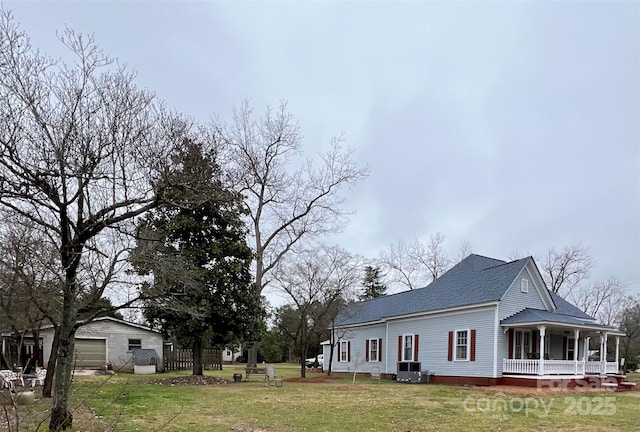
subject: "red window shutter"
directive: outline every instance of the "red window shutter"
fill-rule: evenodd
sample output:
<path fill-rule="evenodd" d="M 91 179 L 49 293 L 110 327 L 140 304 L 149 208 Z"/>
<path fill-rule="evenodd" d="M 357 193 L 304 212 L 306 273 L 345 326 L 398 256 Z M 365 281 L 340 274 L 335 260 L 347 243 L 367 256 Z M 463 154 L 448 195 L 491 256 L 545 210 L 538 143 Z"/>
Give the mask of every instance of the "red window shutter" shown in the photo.
<path fill-rule="evenodd" d="M 511 359 L 513 358 L 513 348 L 514 340 L 513 329 L 509 329 L 508 332 L 508 358 Z"/>
<path fill-rule="evenodd" d="M 453 331 L 449 331 L 448 336 L 448 361 L 452 361 L 453 359 L 453 340 L 454 336 Z"/>
<path fill-rule="evenodd" d="M 402 336 L 398 336 L 398 361 L 402 361 Z"/>
<path fill-rule="evenodd" d="M 415 334 L 417 335 L 414 335 L 414 356 L 413 361 L 418 361 L 419 343 L 419 335 Z"/>
<path fill-rule="evenodd" d="M 378 361 L 381 362 L 382 360 L 382 340 L 380 337 L 378 340 Z"/>
<path fill-rule="evenodd" d="M 347 352 L 348 351 L 347 361 L 350 362 L 351 360 L 350 354 L 351 348 L 350 350 L 351 344 L 351 343 L 349 340 L 347 344 L 348 348 Z"/>
<path fill-rule="evenodd" d="M 369 341 L 367 338 L 365 345 L 365 361 L 368 362 L 369 362 Z"/>
<path fill-rule="evenodd" d="M 470 361 L 475 361 L 476 351 L 476 330 L 472 328 L 471 332 L 470 349 Z"/>

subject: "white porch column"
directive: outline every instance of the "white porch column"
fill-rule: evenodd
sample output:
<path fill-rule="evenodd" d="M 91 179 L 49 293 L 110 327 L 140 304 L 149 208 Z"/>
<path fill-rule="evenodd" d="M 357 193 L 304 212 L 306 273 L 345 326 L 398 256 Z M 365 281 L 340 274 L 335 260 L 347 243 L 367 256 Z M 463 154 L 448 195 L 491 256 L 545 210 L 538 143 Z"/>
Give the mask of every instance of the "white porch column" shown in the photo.
<path fill-rule="evenodd" d="M 545 341 L 546 327 L 544 326 L 538 326 L 540 337 L 539 345 L 540 347 L 539 369 L 538 374 L 540 375 L 544 375 L 544 359 Z"/>
<path fill-rule="evenodd" d="M 607 340 L 607 333 L 605 332 L 601 332 L 600 335 L 600 371 L 602 376 L 606 376 L 606 372 Z"/>
<path fill-rule="evenodd" d="M 620 340 L 618 335 L 616 335 L 615 338 L 616 343 L 615 344 L 615 361 L 617 366 L 617 370 L 616 373 L 619 372 L 620 368 L 619 361 L 619 346 Z"/>
<path fill-rule="evenodd" d="M 589 359 L 590 338 L 589 336 L 585 336 L 584 340 L 583 349 L 583 356 L 585 375 L 587 371 L 587 367 Z"/>
<path fill-rule="evenodd" d="M 579 329 L 575 329 L 574 332 L 574 365 L 575 375 L 579 374 L 578 373 L 578 359 L 579 339 Z"/>

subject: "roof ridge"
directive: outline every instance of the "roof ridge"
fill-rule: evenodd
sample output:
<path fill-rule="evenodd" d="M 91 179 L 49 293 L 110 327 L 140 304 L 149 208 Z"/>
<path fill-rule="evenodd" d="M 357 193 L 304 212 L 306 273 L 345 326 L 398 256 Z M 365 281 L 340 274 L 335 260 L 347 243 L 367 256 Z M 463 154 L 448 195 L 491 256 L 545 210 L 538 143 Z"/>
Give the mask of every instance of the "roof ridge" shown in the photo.
<path fill-rule="evenodd" d="M 490 269 L 492 269 L 508 265 L 516 263 L 522 261 L 527 261 L 530 259 L 532 259 L 532 256 L 527 256 L 529 257 L 522 258 L 507 262 L 502 262 L 504 263 L 500 264 L 494 266 L 488 267 L 482 270 L 482 271 Z"/>
<path fill-rule="evenodd" d="M 463 260 L 469 257 L 470 256 L 475 256 L 481 258 L 488 259 L 494 261 L 500 261 L 504 263 L 506 263 L 505 261 L 500 259 L 487 256 L 474 253 L 471 253 L 465 258 Z"/>

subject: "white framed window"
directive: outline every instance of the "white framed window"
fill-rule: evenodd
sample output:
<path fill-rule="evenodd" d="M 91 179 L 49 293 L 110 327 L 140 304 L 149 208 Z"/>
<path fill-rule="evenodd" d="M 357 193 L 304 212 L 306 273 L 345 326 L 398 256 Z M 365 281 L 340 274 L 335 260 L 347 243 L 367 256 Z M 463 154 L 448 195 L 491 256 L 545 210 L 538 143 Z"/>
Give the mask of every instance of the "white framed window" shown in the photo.
<path fill-rule="evenodd" d="M 523 278 L 521 281 L 521 292 L 524 293 L 528 293 L 528 280 Z"/>
<path fill-rule="evenodd" d="M 339 361 L 342 362 L 348 362 L 349 360 L 349 341 L 340 341 L 339 352 Z"/>
<path fill-rule="evenodd" d="M 377 339 L 369 339 L 369 355 L 368 357 L 370 362 L 378 362 L 379 360 L 379 350 L 378 341 L 380 341 L 376 338 Z"/>
<path fill-rule="evenodd" d="M 528 359 L 531 352 L 531 346 L 532 336 L 530 330 L 514 330 L 513 341 L 513 348 L 512 359 Z"/>
<path fill-rule="evenodd" d="M 566 359 L 568 360 L 572 360 L 574 359 L 575 347 L 575 339 L 573 338 L 567 338 L 567 346 Z"/>
<path fill-rule="evenodd" d="M 455 355 L 454 360 L 459 361 L 469 361 L 469 337 L 470 331 L 465 329 L 466 330 L 455 330 Z"/>
<path fill-rule="evenodd" d="M 414 360 L 413 356 L 414 352 L 413 346 L 414 340 L 414 335 L 410 334 L 412 335 L 403 335 L 402 339 L 403 341 L 403 361 L 412 361 Z"/>
<path fill-rule="evenodd" d="M 142 347 L 141 339 L 128 339 L 128 351 L 132 351 L 136 349 L 141 349 Z"/>

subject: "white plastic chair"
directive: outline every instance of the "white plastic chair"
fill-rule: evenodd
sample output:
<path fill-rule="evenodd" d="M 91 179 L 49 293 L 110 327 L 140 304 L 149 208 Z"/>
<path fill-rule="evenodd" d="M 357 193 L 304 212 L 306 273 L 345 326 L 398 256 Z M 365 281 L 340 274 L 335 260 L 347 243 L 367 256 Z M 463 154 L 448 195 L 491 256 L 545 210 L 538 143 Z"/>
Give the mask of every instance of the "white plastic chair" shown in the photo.
<path fill-rule="evenodd" d="M 1 386 L 4 388 L 8 388 L 12 390 L 15 388 L 15 381 L 19 381 L 23 387 L 24 383 L 22 376 L 14 371 L 8 370 L 0 370 L 0 377 L 2 380 L 3 385 Z"/>
<path fill-rule="evenodd" d="M 275 373 L 275 369 L 273 365 L 267 365 L 267 373 L 265 378 L 266 382 L 266 385 L 269 386 L 282 387 L 283 379 L 284 378 L 278 378 Z"/>
<path fill-rule="evenodd" d="M 373 366 L 371 372 L 371 379 L 380 382 L 381 376 L 380 367 L 376 366 Z"/>

